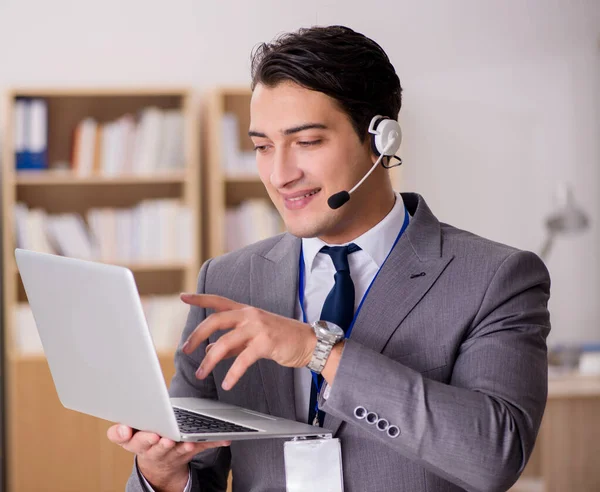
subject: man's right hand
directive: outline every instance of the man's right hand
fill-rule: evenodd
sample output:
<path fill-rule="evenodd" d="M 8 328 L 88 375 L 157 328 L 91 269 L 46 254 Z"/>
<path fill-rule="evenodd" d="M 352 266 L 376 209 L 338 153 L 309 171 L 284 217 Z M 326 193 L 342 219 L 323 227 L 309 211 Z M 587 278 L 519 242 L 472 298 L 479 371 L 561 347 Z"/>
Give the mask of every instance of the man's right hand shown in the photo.
<path fill-rule="evenodd" d="M 139 470 L 156 492 L 182 492 L 187 484 L 189 473 L 188 464 L 196 454 L 211 448 L 230 445 L 230 441 L 202 442 L 198 443 L 188 442 L 175 442 L 166 438 L 161 438 L 158 434 L 140 431 L 133 434 L 132 428 L 122 425 L 114 425 L 108 429 L 107 434 L 109 440 L 137 456 L 137 465 Z"/>

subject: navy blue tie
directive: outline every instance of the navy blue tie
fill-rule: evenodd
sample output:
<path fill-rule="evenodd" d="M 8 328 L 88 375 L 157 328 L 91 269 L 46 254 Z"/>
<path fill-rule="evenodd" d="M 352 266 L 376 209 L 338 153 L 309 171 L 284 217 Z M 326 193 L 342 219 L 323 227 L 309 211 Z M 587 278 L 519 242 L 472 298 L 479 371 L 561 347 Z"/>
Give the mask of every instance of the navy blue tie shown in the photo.
<path fill-rule="evenodd" d="M 346 332 L 350 326 L 354 315 L 355 295 L 354 285 L 351 278 L 348 259 L 348 255 L 361 249 L 354 243 L 344 246 L 325 246 L 319 251 L 330 256 L 336 270 L 334 277 L 335 282 L 324 303 L 321 313 L 320 320 L 329 321 L 341 327 Z M 309 424 L 314 422 L 316 410 L 315 410 L 317 399 L 317 389 L 313 381 L 311 387 L 311 391 L 309 407 Z M 318 416 L 318 422 L 321 427 L 323 425 L 324 413 L 319 409 Z M 323 381 L 323 376 L 319 375 L 316 377 L 320 388 Z"/>

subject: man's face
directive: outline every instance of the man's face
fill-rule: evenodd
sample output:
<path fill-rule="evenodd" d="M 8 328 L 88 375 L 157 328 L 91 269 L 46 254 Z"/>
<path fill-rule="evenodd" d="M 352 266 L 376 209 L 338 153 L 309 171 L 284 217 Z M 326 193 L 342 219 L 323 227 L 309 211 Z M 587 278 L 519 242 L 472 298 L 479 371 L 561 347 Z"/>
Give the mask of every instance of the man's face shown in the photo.
<path fill-rule="evenodd" d="M 372 164 L 368 140 L 364 144 L 360 141 L 348 116 L 339 108 L 334 100 L 325 94 L 309 90 L 286 81 L 272 88 L 258 84 L 252 96 L 250 134 L 255 147 L 259 175 L 268 192 L 271 199 L 281 215 L 289 232 L 299 237 L 318 237 L 330 243 L 341 242 L 353 239 L 360 228 L 360 220 L 366 201 L 359 198 L 368 196 L 369 180 L 353 196 L 352 200 L 337 210 L 332 210 L 327 204 L 327 199 L 335 193 L 352 188 L 362 177 Z"/>

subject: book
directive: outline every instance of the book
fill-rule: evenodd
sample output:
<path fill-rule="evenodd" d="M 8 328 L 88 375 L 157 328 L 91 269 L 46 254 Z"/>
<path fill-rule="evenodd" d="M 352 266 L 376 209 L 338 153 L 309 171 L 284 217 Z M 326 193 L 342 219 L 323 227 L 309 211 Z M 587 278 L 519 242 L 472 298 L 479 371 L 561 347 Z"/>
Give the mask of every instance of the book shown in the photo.
<path fill-rule="evenodd" d="M 131 114 L 125 114 L 114 120 L 100 123 L 92 118 L 86 118 L 79 122 L 73 135 L 71 167 L 79 177 L 95 175 L 114 177 L 126 174 L 146 175 L 157 172 L 167 172 L 185 168 L 184 141 L 185 124 L 182 111 L 178 109 L 163 110 L 155 107 L 148 107 L 141 110 L 137 118 Z"/>
<path fill-rule="evenodd" d="M 86 118 L 77 124 L 74 134 L 74 139 L 72 155 L 72 167 L 76 175 L 80 177 L 84 177 L 91 176 L 94 172 L 95 162 L 100 159 L 100 148 L 98 145 L 102 138 L 102 133 L 96 120 L 92 118 Z"/>

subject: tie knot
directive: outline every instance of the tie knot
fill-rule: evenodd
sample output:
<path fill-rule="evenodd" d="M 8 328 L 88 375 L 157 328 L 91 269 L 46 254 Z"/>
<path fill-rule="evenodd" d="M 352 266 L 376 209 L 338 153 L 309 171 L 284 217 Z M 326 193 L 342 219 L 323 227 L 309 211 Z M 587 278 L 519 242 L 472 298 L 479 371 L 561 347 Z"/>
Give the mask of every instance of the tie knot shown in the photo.
<path fill-rule="evenodd" d="M 361 249 L 359 246 L 353 243 L 351 243 L 345 246 L 325 246 L 321 248 L 320 252 L 327 254 L 331 257 L 335 268 L 337 272 L 342 271 L 349 271 L 348 255 Z"/>

